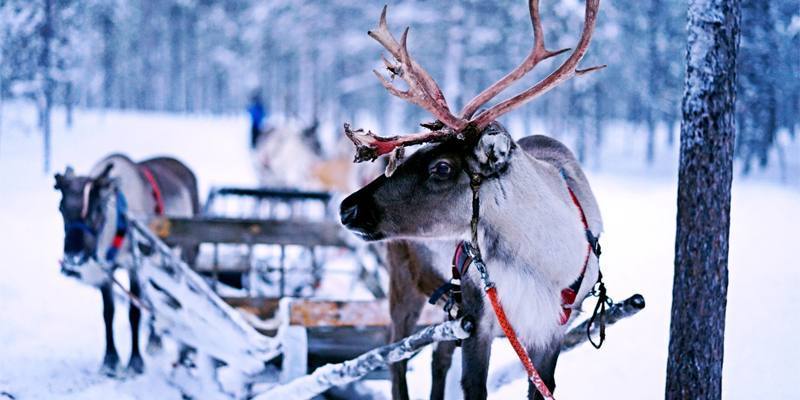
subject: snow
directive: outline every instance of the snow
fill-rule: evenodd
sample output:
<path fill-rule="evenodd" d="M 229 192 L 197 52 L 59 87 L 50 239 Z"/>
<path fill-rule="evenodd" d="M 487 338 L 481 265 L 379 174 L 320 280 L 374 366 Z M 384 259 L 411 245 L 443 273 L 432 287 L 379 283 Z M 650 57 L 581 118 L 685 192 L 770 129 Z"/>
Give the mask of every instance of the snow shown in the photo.
<path fill-rule="evenodd" d="M 62 223 L 57 211 L 58 195 L 52 188 L 53 176 L 41 172 L 41 139 L 35 128 L 35 111 L 26 104 L 6 104 L 0 129 L 0 252 L 4 260 L 0 266 L 0 400 L 10 395 L 17 399 L 180 399 L 180 393 L 168 382 L 170 357 L 145 355 L 147 373 L 130 379 L 111 379 L 98 374 L 104 344 L 100 293 L 60 274 L 56 261 L 61 256 Z M 609 138 L 602 168 L 587 171 L 603 212 L 606 227 L 602 265 L 611 296 L 619 300 L 637 292 L 646 296 L 647 308 L 634 317 L 610 328 L 605 346 L 598 351 L 586 345 L 563 355 L 558 362 L 556 399 L 595 398 L 646 399 L 663 397 L 667 353 L 675 226 L 675 181 L 674 154 L 659 154 L 657 167 L 646 170 L 638 166 L 641 160 L 620 159 L 631 144 Z M 730 274 L 723 389 L 725 399 L 767 398 L 782 399 L 796 397 L 795 375 L 800 366 L 800 348 L 791 344 L 800 320 L 796 311 L 800 293 L 794 286 L 800 279 L 800 269 L 795 258 L 795 234 L 800 223 L 800 195 L 796 181 L 787 186 L 754 179 L 743 180 L 736 176 L 733 187 Z M 110 151 L 123 151 L 136 158 L 169 153 L 187 162 L 197 173 L 203 193 L 214 184 L 251 184 L 256 181 L 247 149 L 247 123 L 244 116 L 213 117 L 117 112 L 76 111 L 74 128 L 65 129 L 61 110 L 55 113 L 53 165 L 61 171 L 69 162 L 80 173 Z M 489 380 L 492 399 L 522 398 L 527 389 L 522 369 L 506 340 L 495 341 Z M 413 398 L 428 398 L 430 349 L 411 361 L 410 384 Z M 121 359 L 126 363 L 130 344 L 126 305 L 119 297 L 114 327 Z M 389 398 L 389 382 L 369 381 L 366 385 Z M 457 387 L 447 393 L 458 399 Z M 637 170 L 618 166 L 636 165 Z"/>

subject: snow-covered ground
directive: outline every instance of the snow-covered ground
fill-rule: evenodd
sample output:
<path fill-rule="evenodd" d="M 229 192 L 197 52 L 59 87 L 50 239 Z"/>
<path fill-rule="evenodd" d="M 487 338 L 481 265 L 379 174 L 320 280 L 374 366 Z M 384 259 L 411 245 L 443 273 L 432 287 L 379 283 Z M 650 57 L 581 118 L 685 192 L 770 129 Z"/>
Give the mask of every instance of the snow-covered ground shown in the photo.
<path fill-rule="evenodd" d="M 167 358 L 146 358 L 148 370 L 146 375 L 125 380 L 105 378 L 97 373 L 103 350 L 100 293 L 61 275 L 56 262 L 61 254 L 62 228 L 52 176 L 41 171 L 41 139 L 34 125 L 34 113 L 29 107 L 13 105 L 4 109 L 0 138 L 0 378 L 0 399 L 180 399 L 179 392 L 166 380 Z M 598 351 L 586 345 L 560 357 L 555 395 L 561 399 L 597 398 L 647 399 L 662 398 L 666 365 L 675 227 L 675 176 L 669 172 L 675 153 L 662 153 L 656 167 L 634 171 L 614 166 L 639 164 L 625 157 L 626 147 L 613 144 L 629 142 L 626 136 L 610 137 L 602 169 L 588 171 L 605 218 L 603 268 L 612 298 L 621 299 L 637 292 L 644 294 L 648 307 L 637 316 L 611 327 L 606 345 Z M 798 399 L 794 378 L 800 367 L 800 348 L 791 344 L 800 323 L 800 292 L 793 286 L 800 282 L 800 267 L 796 258 L 796 234 L 800 221 L 800 194 L 796 181 L 787 186 L 735 178 L 733 194 L 729 292 L 724 377 L 725 399 Z M 73 129 L 65 129 L 61 113 L 55 113 L 53 167 L 60 171 L 69 163 L 80 173 L 108 152 L 123 151 L 135 158 L 168 153 L 186 161 L 197 172 L 203 192 L 214 184 L 251 184 L 255 179 L 247 149 L 247 128 L 244 116 L 213 117 L 78 111 Z M 524 398 L 526 384 L 516 358 L 505 340 L 495 341 L 490 377 L 492 399 Z M 414 399 L 428 397 L 430 351 L 426 351 L 411 362 L 411 388 Z M 126 307 L 119 300 L 115 324 L 118 350 L 125 361 L 130 341 Z M 373 382 L 368 385 L 388 397 L 388 382 Z"/>

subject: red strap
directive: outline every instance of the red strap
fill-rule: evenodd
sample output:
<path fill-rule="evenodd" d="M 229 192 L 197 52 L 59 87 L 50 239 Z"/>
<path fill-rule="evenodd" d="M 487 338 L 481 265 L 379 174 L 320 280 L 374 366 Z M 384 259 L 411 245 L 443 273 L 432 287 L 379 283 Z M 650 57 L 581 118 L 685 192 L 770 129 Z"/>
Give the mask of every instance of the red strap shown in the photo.
<path fill-rule="evenodd" d="M 161 216 L 164 212 L 164 204 L 162 194 L 158 185 L 150 169 L 144 166 L 139 166 L 143 174 L 148 181 L 151 187 L 153 196 L 156 203 L 155 208 L 155 214 Z"/>
<path fill-rule="evenodd" d="M 528 354 L 519 341 L 512 326 L 510 324 L 498 297 L 495 287 L 491 287 L 486 290 L 488 296 L 499 323 L 503 331 L 523 365 L 527 373 L 529 381 L 533 384 L 545 400 L 554 400 L 553 396 L 534 366 Z"/>
<path fill-rule="evenodd" d="M 561 290 L 562 306 L 562 312 L 560 320 L 560 324 L 563 325 L 567 323 L 571 315 L 572 308 L 571 307 L 575 300 L 579 286 L 576 288 L 569 287 Z M 568 191 L 573 202 L 580 212 L 581 220 L 586 231 L 589 230 L 588 222 L 584 211 L 573 190 L 567 185 Z M 585 273 L 590 259 L 590 256 L 593 251 L 591 243 L 587 244 L 587 251 L 581 272 L 577 281 L 582 282 Z"/>
<path fill-rule="evenodd" d="M 567 188 L 571 198 L 574 204 L 575 204 L 579 211 L 581 216 L 581 220 L 585 229 L 589 229 L 588 222 L 585 214 L 583 209 L 578 200 L 577 197 L 569 185 L 567 185 Z"/>

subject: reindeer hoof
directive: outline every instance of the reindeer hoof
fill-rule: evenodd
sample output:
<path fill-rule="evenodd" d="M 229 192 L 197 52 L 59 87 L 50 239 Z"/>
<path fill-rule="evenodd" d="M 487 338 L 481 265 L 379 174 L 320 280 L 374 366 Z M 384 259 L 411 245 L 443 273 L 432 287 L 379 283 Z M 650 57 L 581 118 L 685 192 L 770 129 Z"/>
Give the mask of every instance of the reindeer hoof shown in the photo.
<path fill-rule="evenodd" d="M 132 356 L 127 367 L 127 375 L 138 375 L 144 373 L 144 362 L 141 356 Z"/>
<path fill-rule="evenodd" d="M 160 336 L 155 334 L 150 334 L 148 340 L 146 347 L 146 351 L 148 355 L 153 356 L 157 355 L 163 352 L 163 344 Z"/>
<path fill-rule="evenodd" d="M 102 365 L 100 369 L 100 373 L 106 376 L 111 377 L 119 377 L 119 356 L 115 353 L 106 353 Z"/>

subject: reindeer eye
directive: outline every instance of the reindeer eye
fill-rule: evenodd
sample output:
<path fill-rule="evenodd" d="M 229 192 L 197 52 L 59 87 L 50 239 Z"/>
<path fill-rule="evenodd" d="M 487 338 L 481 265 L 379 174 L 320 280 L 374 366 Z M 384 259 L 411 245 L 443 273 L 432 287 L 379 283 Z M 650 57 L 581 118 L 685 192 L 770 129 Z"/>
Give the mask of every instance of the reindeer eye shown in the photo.
<path fill-rule="evenodd" d="M 451 176 L 453 172 L 454 168 L 449 162 L 445 161 L 438 161 L 430 170 L 430 174 L 438 178 L 447 178 Z"/>

